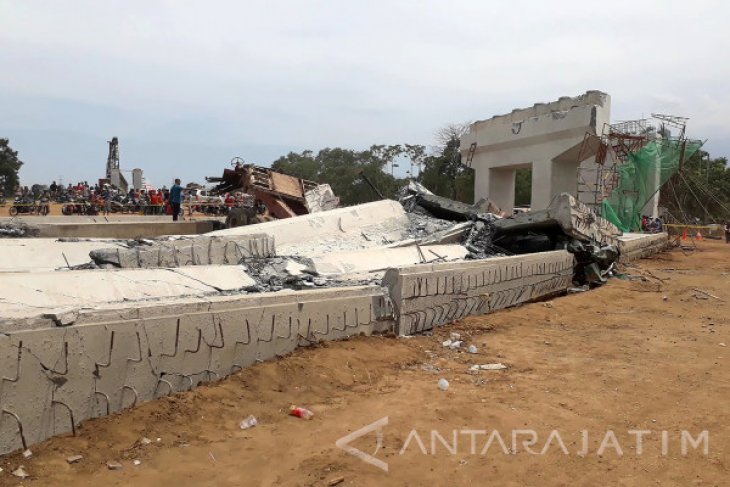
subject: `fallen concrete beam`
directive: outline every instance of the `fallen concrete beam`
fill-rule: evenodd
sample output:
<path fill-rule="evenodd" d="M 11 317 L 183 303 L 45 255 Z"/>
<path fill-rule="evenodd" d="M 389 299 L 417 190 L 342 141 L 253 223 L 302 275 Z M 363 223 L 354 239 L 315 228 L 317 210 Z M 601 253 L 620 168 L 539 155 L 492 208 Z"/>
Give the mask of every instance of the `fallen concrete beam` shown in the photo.
<path fill-rule="evenodd" d="M 617 238 L 622 232 L 613 224 L 592 212 L 590 208 L 567 193 L 561 193 L 547 209 L 521 213 L 515 216 L 495 221 L 493 225 L 496 233 L 495 240 L 506 234 L 516 234 L 530 232 L 549 232 L 553 229 L 558 227 L 568 236 L 586 242 L 617 245 Z"/>
<path fill-rule="evenodd" d="M 255 281 L 246 274 L 243 269 L 237 266 L 196 267 L 172 269 L 145 269 L 89 270 L 59 272 L 7 273 L 2 276 L 3 286 L 0 286 L 0 302 L 2 306 L 0 313 L 0 323 L 7 319 L 29 317 L 44 313 L 51 313 L 59 309 L 100 308 L 111 303 L 132 302 L 186 296 L 205 296 L 224 291 L 246 288 L 255 286 Z"/>
<path fill-rule="evenodd" d="M 508 307 L 563 291 L 572 285 L 574 257 L 566 251 L 554 251 L 542 253 L 453 263 L 423 265 L 387 270 L 382 284 L 388 288 L 395 313 L 398 335 L 408 335 L 425 331 L 467 316 L 485 314 L 494 310 Z"/>
<path fill-rule="evenodd" d="M 253 234 L 241 236 L 205 236 L 165 241 L 155 241 L 150 245 L 142 245 L 131 248 L 107 248 L 92 250 L 89 255 L 97 265 L 109 264 L 122 268 L 154 268 L 158 267 L 173 268 L 183 266 L 212 265 L 228 265 L 239 264 L 243 258 L 257 258 L 272 257 L 276 255 L 273 237 L 263 234 Z"/>
<path fill-rule="evenodd" d="M 469 253 L 462 245 L 451 245 L 417 246 L 413 245 L 408 247 L 384 248 L 365 249 L 356 251 L 334 252 L 318 256 L 311 259 L 312 263 L 311 270 L 318 275 L 330 277 L 335 276 L 341 279 L 358 279 L 382 276 L 388 268 L 407 266 L 441 260 L 446 261 L 461 260 Z"/>
<path fill-rule="evenodd" d="M 626 263 L 651 256 L 660 252 L 668 247 L 668 235 L 665 233 L 647 234 L 631 233 L 626 233 L 618 239 L 618 248 L 620 253 L 619 260 L 620 263 Z"/>
<path fill-rule="evenodd" d="M 216 220 L 201 220 L 173 222 L 169 220 L 164 222 L 154 221 L 146 221 L 144 217 L 137 217 L 136 221 L 109 223 L 104 222 L 103 217 L 96 217 L 100 220 L 96 223 L 34 223 L 34 227 L 38 229 L 38 236 L 46 238 L 61 238 L 68 237 L 124 239 L 149 238 L 167 235 L 196 235 L 211 232 L 223 224 Z"/>
<path fill-rule="evenodd" d="M 178 303 L 175 307 L 150 303 L 102 311 L 80 311 L 73 325 L 60 327 L 52 320 L 34 323 L 33 327 L 0 334 L 0 455 L 22 449 L 55 435 L 73 433 L 84 420 L 114 413 L 159 397 L 191 389 L 199 384 L 218 380 L 257 361 L 267 360 L 289 353 L 300 345 L 387 330 L 392 327 L 390 303 L 380 287 L 367 287 L 239 296 L 213 297 L 209 300 Z"/>
<path fill-rule="evenodd" d="M 285 219 L 216 231 L 209 234 L 215 236 L 240 236 L 264 233 L 273 236 L 276 243 L 276 247 L 278 255 L 298 255 L 308 257 L 338 250 L 353 250 L 381 246 L 408 238 L 409 220 L 402 206 L 397 202 L 389 200 L 380 201 Z"/>
<path fill-rule="evenodd" d="M 89 263 L 89 251 L 105 247 L 119 247 L 115 241 L 59 241 L 55 239 L 0 239 L 0 273 L 11 272 L 29 272 L 46 271 Z"/>
<path fill-rule="evenodd" d="M 432 194 L 420 193 L 415 196 L 415 203 L 423 208 L 436 217 L 448 220 L 459 221 L 468 221 L 474 218 L 477 214 L 484 213 L 500 213 L 499 208 L 494 205 L 487 199 L 483 198 L 476 203 L 471 205 Z"/>

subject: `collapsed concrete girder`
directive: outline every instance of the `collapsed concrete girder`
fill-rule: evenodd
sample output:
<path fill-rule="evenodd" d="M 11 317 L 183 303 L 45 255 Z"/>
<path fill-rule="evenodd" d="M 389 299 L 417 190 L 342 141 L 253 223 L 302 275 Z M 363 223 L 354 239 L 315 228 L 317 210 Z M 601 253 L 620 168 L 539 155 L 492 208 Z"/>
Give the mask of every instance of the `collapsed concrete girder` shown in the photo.
<path fill-rule="evenodd" d="M 623 234 L 616 226 L 596 214 L 589 208 L 571 195 L 565 192 L 556 197 L 547 209 L 521 213 L 513 217 L 495 221 L 493 224 L 495 232 L 495 241 L 501 236 L 509 234 L 525 234 L 529 232 L 548 233 L 557 228 L 567 236 L 585 242 L 618 245 L 617 237 Z"/>
<path fill-rule="evenodd" d="M 97 265 L 109 264 L 122 268 L 146 268 L 163 267 L 172 268 L 190 265 L 214 265 L 239 264 L 243 258 L 262 258 L 275 256 L 275 242 L 272 236 L 258 233 L 244 236 L 201 236 L 193 238 L 165 241 L 155 241 L 148 245 L 141 245 L 126 249 L 117 247 L 92 250 L 89 255 Z"/>
<path fill-rule="evenodd" d="M 388 329 L 391 313 L 387 298 L 379 287 L 370 287 L 290 293 L 213 298 L 205 301 L 192 301 L 99 311 L 82 311 L 72 326 L 58 327 L 53 320 L 37 322 L 32 327 L 0 335 L 0 454 L 23 448 L 55 435 L 74 432 L 82 421 L 114 413 L 152 399 L 191 389 L 201 383 L 220 379 L 257 361 L 267 360 L 289 353 L 299 346 L 325 339 L 336 339 Z"/>
<path fill-rule="evenodd" d="M 484 260 L 414 266 L 387 270 L 382 283 L 388 288 L 396 315 L 397 331 L 398 335 L 408 335 L 425 331 L 467 316 L 483 314 L 567 290 L 572 284 L 574 258 L 568 251 L 555 251 L 535 254 L 488 259 Z"/>

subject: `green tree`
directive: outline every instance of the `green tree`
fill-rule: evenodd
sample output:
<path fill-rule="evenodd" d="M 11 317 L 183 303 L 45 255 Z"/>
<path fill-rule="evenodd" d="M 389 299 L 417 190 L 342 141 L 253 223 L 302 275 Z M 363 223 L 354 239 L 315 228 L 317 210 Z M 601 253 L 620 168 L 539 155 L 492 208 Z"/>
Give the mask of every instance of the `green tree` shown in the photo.
<path fill-rule="evenodd" d="M 338 148 L 324 148 L 315 155 L 312 151 L 305 151 L 299 154 L 291 153 L 278 159 L 272 163 L 271 167 L 290 175 L 331 185 L 334 192 L 340 199 L 343 205 L 352 205 L 377 200 L 378 196 L 374 192 L 361 177 L 361 173 L 365 174 L 386 198 L 394 198 L 398 189 L 405 184 L 405 180 L 397 178 L 386 171 L 405 150 L 401 145 L 373 145 L 369 149 L 361 151 Z"/>
<path fill-rule="evenodd" d="M 7 139 L 0 138 L 0 181 L 6 194 L 12 194 L 19 182 L 19 178 L 18 173 L 23 163 L 18 157 L 18 152 L 13 150 L 9 145 L 9 140 Z"/>
<path fill-rule="evenodd" d="M 517 206 L 527 205 L 531 205 L 532 170 L 527 168 L 517 169 L 515 176 L 515 200 L 514 204 Z"/>
<path fill-rule="evenodd" d="M 680 171 L 671 177 L 667 183 L 662 187 L 660 195 L 660 206 L 666 208 L 672 218 L 683 223 L 688 223 L 697 218 L 706 223 L 727 221 L 730 217 L 730 169 L 727 158 L 712 158 L 706 151 L 697 151 L 688 159 L 684 163 Z"/>
<path fill-rule="evenodd" d="M 420 182 L 431 191 L 440 196 L 472 204 L 474 200 L 474 171 L 461 163 L 460 138 L 468 128 L 469 124 L 454 124 L 443 127 L 436 133 L 437 145 L 434 154 L 425 158 L 423 163 L 424 169 L 421 175 Z"/>

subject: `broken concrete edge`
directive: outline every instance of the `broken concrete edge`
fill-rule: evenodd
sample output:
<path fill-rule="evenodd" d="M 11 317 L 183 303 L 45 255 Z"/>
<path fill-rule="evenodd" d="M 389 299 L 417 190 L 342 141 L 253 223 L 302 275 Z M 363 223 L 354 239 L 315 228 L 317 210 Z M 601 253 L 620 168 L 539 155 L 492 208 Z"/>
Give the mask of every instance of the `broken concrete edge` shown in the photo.
<path fill-rule="evenodd" d="M 237 265 L 245 258 L 263 258 L 276 256 L 275 237 L 264 233 L 255 233 L 241 236 L 217 236 L 203 235 L 190 238 L 179 238 L 171 240 L 157 240 L 148 245 L 137 246 L 128 248 L 102 248 L 90 251 L 89 256 L 96 265 L 108 264 L 121 268 L 166 268 L 193 265 Z"/>
<path fill-rule="evenodd" d="M 637 260 L 649 257 L 667 249 L 669 242 L 669 237 L 667 233 L 647 234 L 631 234 L 627 233 L 618 239 L 619 259 L 619 263 L 625 264 Z"/>
<path fill-rule="evenodd" d="M 566 291 L 572 284 L 574 256 L 566 251 L 553 251 L 540 253 L 463 262 L 423 265 L 388 270 L 383 279 L 383 285 L 387 287 L 394 309 L 397 334 L 401 336 L 423 332 L 467 316 L 483 314 Z"/>
<path fill-rule="evenodd" d="M 314 288 L 300 291 L 296 290 L 284 290 L 272 293 L 224 294 L 193 295 L 165 298 L 157 298 L 143 301 L 107 303 L 105 307 L 96 308 L 63 306 L 56 309 L 43 311 L 34 316 L 2 319 L 0 333 L 12 333 L 23 331 L 56 327 L 66 327 L 109 323 L 121 320 L 152 320 L 172 316 L 220 312 L 242 306 L 256 308 L 263 308 L 273 304 L 316 301 L 328 299 L 334 295 L 345 298 L 360 296 L 364 293 L 385 292 L 381 286 L 352 286 L 333 288 Z"/>
<path fill-rule="evenodd" d="M 143 217 L 139 217 L 139 221 L 129 222 L 103 222 L 103 216 L 97 216 L 99 223 L 39 223 L 35 225 L 38 230 L 37 237 L 58 238 L 70 237 L 124 239 L 148 238 L 169 235 L 196 235 L 211 232 L 221 228 L 223 224 L 219 221 L 210 219 L 172 222 L 172 221 L 157 222 L 145 221 Z"/>
<path fill-rule="evenodd" d="M 605 219 L 595 214 L 591 209 L 568 193 L 559 194 L 547 209 L 521 213 L 512 217 L 495 221 L 493 225 L 497 234 L 547 230 L 558 225 L 566 235 L 581 241 L 602 244 L 617 245 L 617 238 L 623 234 L 617 227 Z"/>

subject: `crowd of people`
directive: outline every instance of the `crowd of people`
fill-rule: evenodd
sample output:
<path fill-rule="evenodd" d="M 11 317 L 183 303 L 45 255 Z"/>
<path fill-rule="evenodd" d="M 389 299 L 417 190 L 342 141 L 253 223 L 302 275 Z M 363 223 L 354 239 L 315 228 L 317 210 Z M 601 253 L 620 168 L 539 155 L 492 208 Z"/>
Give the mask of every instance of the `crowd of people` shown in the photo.
<path fill-rule="evenodd" d="M 642 215 L 641 220 L 641 230 L 651 233 L 658 233 L 662 232 L 664 228 L 664 224 L 661 218 L 653 218 L 647 215 Z"/>
<path fill-rule="evenodd" d="M 236 207 L 255 207 L 257 212 L 262 214 L 266 212 L 266 207 L 263 202 L 246 193 L 240 192 L 227 193 L 217 196 L 207 196 L 205 192 L 191 188 L 182 188 L 180 179 L 176 179 L 169 189 L 165 186 L 157 189 L 137 189 L 131 188 L 125 192 L 110 184 L 89 184 L 86 180 L 67 185 L 57 184 L 55 180 L 49 185 L 18 186 L 15 191 L 15 202 L 19 204 L 31 204 L 37 202 L 57 202 L 71 209 L 77 205 L 86 205 L 95 212 L 106 214 L 120 210 L 151 215 L 168 214 L 177 222 L 184 205 L 190 213 L 194 212 L 224 214 Z"/>

